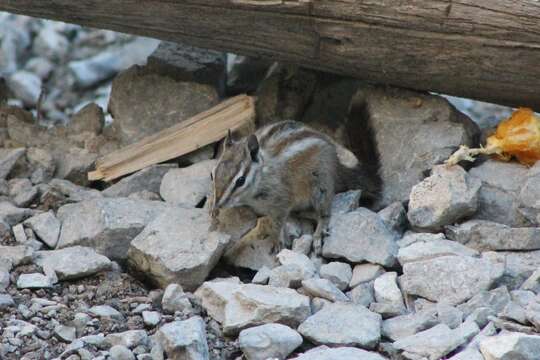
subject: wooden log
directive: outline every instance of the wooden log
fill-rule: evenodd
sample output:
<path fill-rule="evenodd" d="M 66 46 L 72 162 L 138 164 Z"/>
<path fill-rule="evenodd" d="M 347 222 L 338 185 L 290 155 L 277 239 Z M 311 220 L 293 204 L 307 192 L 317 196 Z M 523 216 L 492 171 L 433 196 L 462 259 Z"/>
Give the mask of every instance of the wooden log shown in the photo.
<path fill-rule="evenodd" d="M 321 70 L 348 75 L 369 81 L 422 90 L 438 92 L 514 106 L 528 106 L 540 111 L 540 3 L 536 0 L 390 0 L 372 1 L 350 0 L 107 0 L 0 0 L 0 10 L 75 23 L 191 44 L 197 46 L 286 61 Z"/>
<path fill-rule="evenodd" d="M 102 180 L 109 181 L 152 165 L 175 158 L 193 151 L 199 148 L 219 140 L 225 136 L 229 130 L 233 131 L 253 123 L 255 115 L 253 98 L 245 95 L 240 95 L 229 99 L 200 114 L 121 149 L 98 159 L 96 163 L 96 170 L 87 174 L 89 180 Z"/>

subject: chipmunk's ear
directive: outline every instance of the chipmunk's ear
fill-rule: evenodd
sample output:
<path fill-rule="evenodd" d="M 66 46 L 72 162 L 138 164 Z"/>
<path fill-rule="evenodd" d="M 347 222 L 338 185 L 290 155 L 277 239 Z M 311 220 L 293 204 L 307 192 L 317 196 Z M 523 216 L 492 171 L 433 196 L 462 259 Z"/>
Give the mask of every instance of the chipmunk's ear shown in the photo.
<path fill-rule="evenodd" d="M 253 134 L 248 137 L 247 142 L 247 146 L 251 157 L 253 162 L 258 162 L 259 143 L 257 137 Z"/>
<path fill-rule="evenodd" d="M 233 145 L 233 142 L 231 130 L 229 129 L 227 133 L 227 135 L 224 142 L 224 146 L 227 147 L 231 147 L 229 146 Z"/>

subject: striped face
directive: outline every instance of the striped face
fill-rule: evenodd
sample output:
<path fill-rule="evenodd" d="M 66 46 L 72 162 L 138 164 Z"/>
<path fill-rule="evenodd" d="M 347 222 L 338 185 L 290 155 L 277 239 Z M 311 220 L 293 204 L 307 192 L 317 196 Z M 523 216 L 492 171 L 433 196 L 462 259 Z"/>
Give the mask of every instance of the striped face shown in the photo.
<path fill-rule="evenodd" d="M 258 144 L 256 138 L 253 136 L 239 142 L 226 144 L 224 146 L 224 150 L 212 174 L 213 182 L 213 202 L 211 208 L 211 214 L 215 216 L 218 209 L 247 205 L 244 201 L 250 197 L 253 190 L 251 188 L 256 179 L 260 164 L 258 157 Z"/>

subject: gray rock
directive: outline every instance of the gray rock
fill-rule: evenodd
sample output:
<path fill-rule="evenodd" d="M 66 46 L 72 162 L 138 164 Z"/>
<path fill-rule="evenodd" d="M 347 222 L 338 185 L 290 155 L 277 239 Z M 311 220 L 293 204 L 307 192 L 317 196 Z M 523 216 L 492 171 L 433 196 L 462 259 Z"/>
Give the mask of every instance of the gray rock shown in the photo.
<path fill-rule="evenodd" d="M 31 176 L 32 183 L 36 184 L 43 182 L 47 182 L 51 179 L 55 172 L 56 168 L 56 164 L 54 158 L 50 152 L 44 149 L 34 147 L 27 149 L 26 156 L 29 164 L 35 169 Z"/>
<path fill-rule="evenodd" d="M 35 216 L 25 220 L 24 225 L 28 227 L 33 230 L 39 239 L 43 242 L 50 248 L 55 248 L 57 244 L 59 238 L 61 225 L 59 220 L 55 217 L 54 212 L 50 211 Z"/>
<path fill-rule="evenodd" d="M 109 49 L 94 56 L 80 60 L 72 61 L 68 64 L 69 68 L 72 72 L 78 85 L 82 87 L 90 87 L 98 83 L 115 75 L 119 72 L 135 64 L 143 64 L 147 61 L 147 57 L 153 52 L 159 43 L 158 40 L 142 37 L 118 47 Z"/>
<path fill-rule="evenodd" d="M 143 319 L 143 323 L 148 327 L 153 328 L 160 324 L 161 319 L 161 315 L 159 312 L 155 311 L 143 311 L 142 314 Z"/>
<path fill-rule="evenodd" d="M 517 289 L 540 267 L 540 253 L 539 249 L 534 251 L 524 251 L 508 252 L 504 251 L 494 252 L 486 252 L 482 253 L 482 258 L 483 258 L 504 267 L 504 276 L 498 281 L 497 285 L 501 286 L 506 285 L 510 290 Z"/>
<path fill-rule="evenodd" d="M 375 279 L 374 284 L 374 290 L 375 300 L 380 303 L 386 303 L 391 304 L 395 307 L 405 309 L 405 306 L 402 294 L 397 284 L 397 273 L 393 272 L 387 272 Z"/>
<path fill-rule="evenodd" d="M 518 210 L 528 221 L 540 227 L 540 162 L 537 161 L 535 165 L 530 169 L 523 187 L 520 192 Z"/>
<path fill-rule="evenodd" d="M 418 241 L 408 246 L 400 248 L 397 257 L 400 264 L 403 265 L 410 262 L 428 260 L 442 256 L 448 256 L 452 255 L 457 256 L 465 256 L 474 257 L 479 256 L 479 252 L 453 241 L 435 239 L 437 240 L 423 241 Z"/>
<path fill-rule="evenodd" d="M 211 187 L 211 180 L 210 175 L 216 164 L 216 160 L 207 160 L 195 164 L 185 168 L 175 169 L 169 170 L 163 177 L 159 191 L 162 198 L 167 202 L 177 205 L 188 207 L 194 207 L 201 203 L 206 198 L 210 195 Z"/>
<path fill-rule="evenodd" d="M 239 335 L 239 345 L 248 360 L 265 360 L 271 358 L 286 359 L 289 354 L 302 344 L 303 340 L 299 333 L 285 325 L 277 324 L 266 324 L 241 331 Z"/>
<path fill-rule="evenodd" d="M 404 234 L 402 239 L 398 240 L 398 244 L 400 248 L 406 247 L 415 243 L 420 242 L 428 242 L 436 240 L 446 240 L 444 233 L 418 233 L 409 231 Z"/>
<path fill-rule="evenodd" d="M 487 260 L 463 256 L 443 256 L 428 260 L 406 263 L 403 267 L 403 271 L 404 275 L 400 278 L 402 288 L 406 294 L 418 295 L 433 301 L 440 301 L 444 300 L 452 305 L 456 305 L 471 298 L 472 296 L 480 291 L 489 289 L 503 274 L 503 269 L 499 264 L 493 263 Z"/>
<path fill-rule="evenodd" d="M 449 238 L 469 247 L 480 251 L 493 250 L 536 250 L 540 249 L 540 228 L 534 227 L 529 227 L 513 228 L 506 225 L 484 220 L 471 220 L 456 226 L 447 226 L 446 233 Z"/>
<path fill-rule="evenodd" d="M 120 141 L 124 144 L 132 143 L 166 128 L 179 123 L 217 104 L 218 98 L 216 91 L 209 85 L 186 82 L 179 82 L 171 78 L 154 74 L 144 73 L 142 69 L 135 66 L 117 75 L 113 82 L 108 108 L 114 119 L 113 126 Z M 172 93 L 177 94 L 173 99 L 168 95 Z"/>
<path fill-rule="evenodd" d="M 75 327 L 71 327 L 62 325 L 59 325 L 55 327 L 54 332 L 55 335 L 59 340 L 69 343 L 76 339 L 76 331 Z"/>
<path fill-rule="evenodd" d="M 103 129 L 105 121 L 104 117 L 103 110 L 100 106 L 94 103 L 89 103 L 83 107 L 76 113 L 72 117 L 67 127 L 68 133 L 77 135 L 86 132 L 97 135 L 101 133 Z"/>
<path fill-rule="evenodd" d="M 0 293 L 0 310 L 2 311 L 6 310 L 11 307 L 15 307 L 15 303 L 12 298 L 11 295 L 3 293 Z"/>
<path fill-rule="evenodd" d="M 393 345 L 396 349 L 403 350 L 408 354 L 416 355 L 418 358 L 424 357 L 430 360 L 438 360 L 468 341 L 480 331 L 477 325 L 473 322 L 467 322 L 456 329 L 452 330 L 445 325 L 441 324 L 411 336 L 396 341 Z"/>
<path fill-rule="evenodd" d="M 264 285 L 268 283 L 272 270 L 267 267 L 262 267 L 255 275 L 252 280 L 251 282 L 255 284 Z"/>
<path fill-rule="evenodd" d="M 28 239 L 24 228 L 22 224 L 18 224 L 12 228 L 13 235 L 17 244 L 19 244 L 23 245 L 27 243 Z"/>
<path fill-rule="evenodd" d="M 397 253 L 398 247 L 395 240 L 395 236 L 388 229 L 380 217 L 376 214 L 367 209 L 361 208 L 340 216 L 331 227 L 329 236 L 325 240 L 323 248 L 323 255 L 328 258 L 344 258 L 352 262 L 368 261 L 385 266 L 392 266 L 395 262 L 395 256 Z"/>
<path fill-rule="evenodd" d="M 195 317 L 182 321 L 174 321 L 162 326 L 156 334 L 156 338 L 170 359 L 201 360 L 205 360 L 209 359 L 209 354 L 204 320 L 196 315 Z"/>
<path fill-rule="evenodd" d="M 428 329 L 438 324 L 437 313 L 435 310 L 423 310 L 413 314 L 403 315 L 384 320 L 382 324 L 382 335 L 394 341 L 414 335 L 421 331 Z"/>
<path fill-rule="evenodd" d="M 148 167 L 122 179 L 113 185 L 102 191 L 102 194 L 107 197 L 127 197 L 132 194 L 145 190 L 158 193 L 163 179 L 164 175 L 174 167 L 173 165 L 164 164 L 160 165 L 155 165 Z"/>
<path fill-rule="evenodd" d="M 316 297 L 311 300 L 311 310 L 312 314 L 314 314 L 319 311 L 326 305 L 332 303 L 332 302 L 326 299 Z"/>
<path fill-rule="evenodd" d="M 177 284 L 169 284 L 166 288 L 163 295 L 162 302 L 162 306 L 163 310 L 167 313 L 173 314 L 177 311 L 184 312 L 182 311 L 192 312 L 192 305 L 187 296 L 184 292 L 181 286 Z"/>
<path fill-rule="evenodd" d="M 380 265 L 365 263 L 367 264 L 360 264 L 354 266 L 351 280 L 349 286 L 353 288 L 362 283 L 365 283 L 373 280 L 378 277 L 384 273 L 384 269 Z"/>
<path fill-rule="evenodd" d="M 479 342 L 491 336 L 495 335 L 497 331 L 493 323 L 490 323 L 482 329 L 479 334 L 478 334 L 466 345 L 465 350 L 460 352 L 449 359 L 450 360 L 485 360 L 480 352 L 479 347 Z"/>
<path fill-rule="evenodd" d="M 399 236 L 401 236 L 405 230 L 407 226 L 408 222 L 407 217 L 407 213 L 402 203 L 398 201 L 392 203 L 383 209 L 378 212 L 378 214 L 385 223 L 389 229 L 390 229 Z"/>
<path fill-rule="evenodd" d="M 33 107 L 36 106 L 39 96 L 41 92 L 42 82 L 40 78 L 36 75 L 30 72 L 23 70 L 19 70 L 11 75 L 7 80 L 8 87 L 9 87 L 17 99 L 22 100 L 25 105 L 29 107 Z"/>
<path fill-rule="evenodd" d="M 97 253 L 92 248 L 77 246 L 51 251 L 37 251 L 34 261 L 44 269 L 49 269 L 55 272 L 59 280 L 68 280 L 75 279 L 91 275 L 103 271 L 110 270 L 112 266 L 111 261 L 104 256 Z"/>
<path fill-rule="evenodd" d="M 320 346 L 309 351 L 293 359 L 294 360 L 365 360 L 385 360 L 385 358 L 375 352 L 371 352 L 356 348 L 350 347 L 329 348 L 325 346 Z"/>
<path fill-rule="evenodd" d="M 240 282 L 238 278 L 230 278 L 228 279 L 218 279 L 211 281 L 204 282 L 194 293 L 201 303 L 201 305 L 212 318 L 220 323 L 225 322 L 225 309 L 230 300 L 233 298 L 234 293 L 241 288 Z"/>
<path fill-rule="evenodd" d="M 246 284 L 237 289 L 228 300 L 225 309 L 225 313 L 223 327 L 224 332 L 228 334 L 234 334 L 248 327 L 270 323 L 280 323 L 295 328 L 307 318 L 310 314 L 310 305 L 309 298 L 291 289 L 257 285 L 251 284 Z"/>
<path fill-rule="evenodd" d="M 43 80 L 47 79 L 51 73 L 54 69 L 54 66 L 51 61 L 43 57 L 36 57 L 29 60 L 25 65 L 24 69 L 30 72 L 35 74 Z"/>
<path fill-rule="evenodd" d="M 298 265 L 294 264 L 289 264 L 278 266 L 271 270 L 270 275 L 268 279 L 268 283 L 270 286 L 292 288 L 299 288 L 303 280 L 305 279 L 303 270 Z"/>
<path fill-rule="evenodd" d="M 528 322 L 527 317 L 526 308 L 522 306 L 516 302 L 510 301 L 505 307 L 498 315 L 500 318 L 505 319 L 512 320 L 522 324 L 527 325 Z"/>
<path fill-rule="evenodd" d="M 481 185 L 481 181 L 474 177 L 469 176 L 460 166 L 454 166 L 450 167 L 443 165 L 433 167 L 432 175 L 413 187 L 410 196 L 408 215 L 408 220 L 413 228 L 431 231 L 435 231 L 440 230 L 443 226 L 451 224 L 463 218 L 474 214 L 477 208 L 478 194 Z"/>
<path fill-rule="evenodd" d="M 17 288 L 22 289 L 35 289 L 50 288 L 54 285 L 51 280 L 48 276 L 42 274 L 36 273 L 30 274 L 22 274 L 18 277 L 17 284 Z"/>
<path fill-rule="evenodd" d="M 540 269 L 537 269 L 521 286 L 520 288 L 524 290 L 529 290 L 536 293 L 536 294 L 540 294 Z"/>
<path fill-rule="evenodd" d="M 124 320 L 123 316 L 119 311 L 108 305 L 97 305 L 90 308 L 89 311 L 91 314 L 97 317 L 104 318 L 108 318 L 120 321 Z"/>
<path fill-rule="evenodd" d="M 540 297 L 537 297 L 529 303 L 526 307 L 525 311 L 526 319 L 535 327 L 537 331 L 540 330 Z"/>
<path fill-rule="evenodd" d="M 309 234 L 303 234 L 303 235 L 293 240 L 292 251 L 306 255 L 308 255 L 311 251 L 313 240 L 313 236 Z"/>
<path fill-rule="evenodd" d="M 315 266 L 311 260 L 305 255 L 287 249 L 283 249 L 276 257 L 281 265 L 293 265 L 297 266 L 301 269 L 304 279 L 308 279 L 314 277 L 317 271 Z"/>
<path fill-rule="evenodd" d="M 37 188 L 33 186 L 30 180 L 25 178 L 20 179 L 14 179 L 10 180 L 9 184 L 10 188 L 10 196 L 14 205 L 20 207 L 27 207 L 36 199 L 39 194 Z"/>
<path fill-rule="evenodd" d="M 154 220 L 136 237 L 131 242 L 128 254 L 128 261 L 131 267 L 145 276 L 153 282 L 162 286 L 174 282 L 179 284 L 188 291 L 197 288 L 206 278 L 221 256 L 229 240 L 229 236 L 216 232 L 208 232 L 210 220 L 207 210 L 201 209 L 193 209 L 173 208 L 163 212 Z"/>
<path fill-rule="evenodd" d="M 9 272 L 0 270 L 0 292 L 4 292 L 10 284 L 10 276 Z"/>
<path fill-rule="evenodd" d="M 223 90 L 226 76 L 226 53 L 204 49 L 178 43 L 162 41 L 154 52 L 148 57 L 147 67 L 151 71 L 158 74 L 171 77 L 177 80 L 186 81 L 191 81 L 215 86 L 219 90 Z"/>
<path fill-rule="evenodd" d="M 57 162 L 57 167 L 55 177 L 68 180 L 76 184 L 86 186 L 89 182 L 87 173 L 93 169 L 98 154 L 87 151 L 89 150 L 72 147 L 67 150 L 57 152 L 55 157 Z"/>
<path fill-rule="evenodd" d="M 350 303 L 333 303 L 325 306 L 315 314 L 311 316 L 300 325 L 298 330 L 304 337 L 317 344 L 323 344 L 333 346 L 358 346 L 370 349 L 376 346 L 380 338 L 381 319 L 380 315 L 373 313 L 363 306 Z"/>
<path fill-rule="evenodd" d="M 457 308 L 446 303 L 446 302 L 442 301 L 442 302 L 437 303 L 436 307 L 437 311 L 437 316 L 440 323 L 448 326 L 449 328 L 454 329 L 461 325 L 463 321 L 463 312 Z"/>
<path fill-rule="evenodd" d="M 100 191 L 93 189 L 89 189 L 75 184 L 68 180 L 60 179 L 52 179 L 49 183 L 52 189 L 57 191 L 64 196 L 68 202 L 78 202 L 102 198 L 103 196 Z"/>
<path fill-rule="evenodd" d="M 507 288 L 503 286 L 492 290 L 486 291 L 482 291 L 476 294 L 470 299 L 465 303 L 458 306 L 458 309 L 462 311 L 465 317 L 471 316 L 475 310 L 484 308 L 488 308 L 491 314 L 497 314 L 503 310 L 505 306 L 509 303 L 511 299 L 509 294 Z"/>
<path fill-rule="evenodd" d="M 111 360 L 135 360 L 135 356 L 127 347 L 120 345 L 114 345 L 109 351 L 109 356 Z"/>
<path fill-rule="evenodd" d="M 3 148 L 5 149 L 0 149 L 0 179 L 6 179 L 9 175 L 13 169 L 17 162 L 26 152 L 26 148 L 19 148 L 9 149 Z"/>
<path fill-rule="evenodd" d="M 472 168 L 469 173 L 470 175 L 478 178 L 483 182 L 479 192 L 478 203 L 478 208 L 476 213 L 474 219 L 488 220 L 514 227 L 527 226 L 529 223 L 518 210 L 519 204 L 518 198 L 520 192 L 523 188 L 525 183 L 528 171 L 527 167 L 514 162 L 503 162 L 495 160 L 488 160 L 479 166 Z"/>
<path fill-rule="evenodd" d="M 58 211 L 58 217 L 62 224 L 60 236 L 57 248 L 63 248 L 77 245 L 88 246 L 111 259 L 125 259 L 130 242 L 142 231 L 144 227 L 159 214 L 169 207 L 162 202 L 140 201 L 123 198 L 104 198 L 91 200 L 75 204 L 64 205 Z"/>
<path fill-rule="evenodd" d="M 381 164 L 381 175 L 384 185 L 381 204 L 387 205 L 395 201 L 407 202 L 412 187 L 421 181 L 424 177 L 424 173 L 445 160 L 461 145 L 474 146 L 479 132 L 477 127 L 469 118 L 458 111 L 442 97 L 394 88 L 365 86 L 360 89 L 356 96 L 361 103 L 365 104 L 365 116 L 358 125 L 362 127 L 369 123 L 373 127 Z"/>
<path fill-rule="evenodd" d="M 149 340 L 148 336 L 145 330 L 130 330 L 119 333 L 115 333 L 109 334 L 105 337 L 105 341 L 109 346 L 113 346 L 120 345 L 132 349 L 140 345 L 146 345 Z"/>
<path fill-rule="evenodd" d="M 316 278 L 305 280 L 302 281 L 302 286 L 306 293 L 314 297 L 324 298 L 333 302 L 342 301 L 349 301 L 348 297 L 336 287 L 333 283 L 326 279 Z"/>
<path fill-rule="evenodd" d="M 540 354 L 540 336 L 534 335 L 530 335 L 519 333 L 512 333 L 510 332 L 487 338 L 480 342 L 480 349 L 482 353 L 487 360 L 511 360 L 515 359 L 526 360 L 533 360 L 538 358 L 538 354 Z"/>
<path fill-rule="evenodd" d="M 320 277 L 328 280 L 335 284 L 338 289 L 342 291 L 346 289 L 351 281 L 352 275 L 352 270 L 350 265 L 346 263 L 340 262 L 330 262 L 330 263 L 322 265 L 320 269 Z"/>
<path fill-rule="evenodd" d="M 11 246 L 0 246 L 0 260 L 3 259 L 7 260 L 11 265 L 8 270 L 13 266 L 17 266 L 23 264 L 27 264 L 31 262 L 33 257 L 33 253 L 34 253 L 33 249 L 25 245 Z M 3 267 L 6 268 L 5 264 Z"/>
<path fill-rule="evenodd" d="M 407 310 L 401 305 L 396 303 L 382 302 L 378 302 L 374 301 L 369 305 L 369 309 L 373 312 L 381 315 L 383 319 L 386 319 L 406 314 Z"/>
<path fill-rule="evenodd" d="M 362 283 L 353 288 L 347 295 L 353 303 L 367 307 L 369 307 L 371 303 L 375 301 L 374 294 L 374 290 L 373 281 L 370 282 Z"/>

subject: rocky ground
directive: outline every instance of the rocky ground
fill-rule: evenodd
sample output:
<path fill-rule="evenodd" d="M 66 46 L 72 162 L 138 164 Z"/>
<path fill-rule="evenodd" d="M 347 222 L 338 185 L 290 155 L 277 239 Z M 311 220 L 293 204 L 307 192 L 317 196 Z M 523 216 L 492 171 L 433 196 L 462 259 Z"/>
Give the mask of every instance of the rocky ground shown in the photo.
<path fill-rule="evenodd" d="M 263 79 L 270 63 L 163 42 L 154 53 L 156 41 L 0 13 L 0 71 L 6 81 L 0 88 L 0 349 L 0 359 L 240 359 L 354 360 L 408 359 L 499 360 L 540 359 L 540 163 L 532 167 L 489 159 L 450 168 L 440 164 L 461 144 L 476 145 L 509 109 L 450 97 L 462 113 L 441 96 L 364 84 L 355 80 L 290 66 L 277 66 Z M 276 255 L 271 253 L 272 226 L 268 218 L 258 218 L 246 208 L 224 211 L 217 220 L 210 219 L 206 208 L 217 147 L 212 145 L 165 164 L 152 166 L 111 184 L 88 182 L 86 175 L 98 157 L 211 107 L 223 98 L 243 91 L 257 95 L 257 126 L 287 117 L 305 122 L 372 159 L 376 148 L 384 187 L 380 200 L 368 208 L 361 201 L 361 190 L 338 194 L 334 199 L 329 230 L 321 258 L 311 252 L 313 224 L 296 218 L 287 223 L 290 246 Z M 238 251 L 234 246 L 238 241 L 252 244 Z"/>

